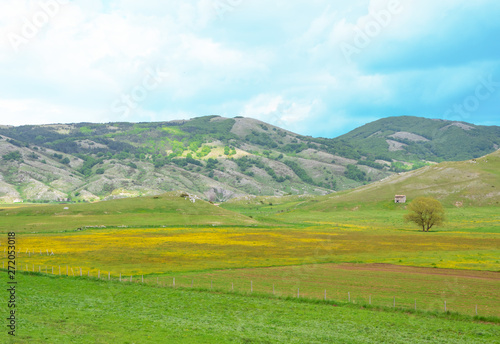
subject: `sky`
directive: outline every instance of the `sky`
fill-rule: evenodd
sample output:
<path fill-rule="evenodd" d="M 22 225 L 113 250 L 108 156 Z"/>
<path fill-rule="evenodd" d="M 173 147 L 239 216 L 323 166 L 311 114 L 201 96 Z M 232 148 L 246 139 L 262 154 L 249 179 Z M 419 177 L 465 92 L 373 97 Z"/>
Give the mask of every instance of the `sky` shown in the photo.
<path fill-rule="evenodd" d="M 185 0 L 181 1 L 157 0 L 0 0 L 0 125 L 16 125 L 83 122 L 138 122 L 165 121 L 210 115 L 252 117 L 304 135 L 335 137 L 374 120 L 391 116 L 415 116 L 468 122 L 480 125 L 500 125 L 500 0 L 274 0 Z"/>

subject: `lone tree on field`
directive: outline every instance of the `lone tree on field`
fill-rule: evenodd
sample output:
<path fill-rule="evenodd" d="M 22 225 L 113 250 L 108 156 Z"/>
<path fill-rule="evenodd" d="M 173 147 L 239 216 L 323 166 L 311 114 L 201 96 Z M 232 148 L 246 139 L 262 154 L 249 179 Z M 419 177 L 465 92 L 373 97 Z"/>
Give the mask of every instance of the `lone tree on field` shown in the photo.
<path fill-rule="evenodd" d="M 409 222 L 413 222 L 420 226 L 424 232 L 428 232 L 433 226 L 437 226 L 443 223 L 445 218 L 444 213 L 444 209 L 442 205 L 438 200 L 428 197 L 418 197 L 411 202 L 408 206 L 409 213 L 404 216 L 405 220 Z"/>

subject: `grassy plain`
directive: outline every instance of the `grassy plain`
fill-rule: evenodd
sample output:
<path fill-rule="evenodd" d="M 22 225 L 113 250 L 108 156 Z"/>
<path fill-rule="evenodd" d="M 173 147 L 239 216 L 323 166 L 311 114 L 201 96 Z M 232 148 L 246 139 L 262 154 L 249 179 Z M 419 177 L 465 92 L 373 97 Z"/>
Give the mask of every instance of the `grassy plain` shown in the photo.
<path fill-rule="evenodd" d="M 120 200 L 90 204 L 0 206 L 0 255 L 9 231 L 17 232 L 18 268 L 58 274 L 80 275 L 101 276 L 111 275 L 112 281 L 91 281 L 81 278 L 22 276 L 25 296 L 20 298 L 23 340 L 43 341 L 44 330 L 51 342 L 106 342 L 118 338 L 119 342 L 157 342 L 160 337 L 172 342 L 415 342 L 491 342 L 499 326 L 447 320 L 411 314 L 395 314 L 328 305 L 273 299 L 272 286 L 278 296 L 295 296 L 299 288 L 301 296 L 318 300 L 323 298 L 325 288 L 329 300 L 347 301 L 348 294 L 358 307 L 372 299 L 373 305 L 390 307 L 395 296 L 397 306 L 412 309 L 416 299 L 418 309 L 443 312 L 445 299 L 449 310 L 472 316 L 477 303 L 479 316 L 499 316 L 500 262 L 500 214 L 496 205 L 447 207 L 447 224 L 426 234 L 403 220 L 404 206 L 389 202 L 344 202 L 326 197 L 269 197 L 234 200 L 219 207 L 200 200 L 193 202 L 177 193 L 162 196 Z M 206 291 L 161 289 L 116 281 L 121 277 L 122 281 L 142 281 L 142 275 L 149 284 L 172 285 L 175 276 L 177 286 L 213 288 L 214 294 Z M 254 291 L 268 296 L 248 297 L 250 280 Z M 62 305 L 62 312 L 50 316 L 58 302 Z M 230 294 L 231 282 L 234 288 L 240 295 Z M 37 301 L 39 314 L 31 309 Z"/>
<path fill-rule="evenodd" d="M 401 220 L 405 210 L 401 207 L 383 204 L 347 209 L 340 207 L 329 213 L 319 212 L 293 211 L 300 222 L 292 224 L 280 209 L 262 208 L 260 217 L 251 215 L 260 220 L 260 226 L 191 226 L 156 228 L 92 228 L 79 231 L 65 231 L 66 222 L 60 222 L 61 231 L 21 234 L 18 239 L 19 265 L 22 270 L 45 270 L 59 274 L 59 266 L 63 274 L 78 275 L 81 267 L 83 275 L 104 276 L 110 273 L 113 278 L 140 280 L 144 274 L 147 281 L 157 280 L 170 285 L 175 276 L 179 285 L 189 285 L 194 279 L 197 286 L 208 287 L 212 281 L 214 287 L 228 290 L 232 282 L 237 290 L 249 290 L 249 280 L 255 281 L 255 291 L 271 293 L 273 284 L 281 295 L 293 296 L 300 287 L 302 295 L 321 299 L 326 288 L 329 299 L 346 300 L 349 291 L 353 300 L 368 302 L 368 298 L 371 294 L 375 305 L 391 305 L 395 296 L 399 305 L 412 309 L 415 299 L 419 308 L 429 310 L 442 309 L 445 299 L 450 309 L 471 315 L 477 303 L 481 315 L 500 316 L 500 299 L 497 291 L 500 287 L 500 269 L 498 216 L 492 207 L 448 209 L 448 225 L 428 233 L 423 233 Z M 341 268 L 339 263 L 374 264 L 386 263 L 400 266 L 438 268 L 418 274 L 410 274 L 406 271 L 379 271 Z M 456 275 L 450 275 L 448 269 L 458 269 Z M 240 205 L 238 210 L 243 213 L 247 210 Z"/>
<path fill-rule="evenodd" d="M 161 288 L 133 283 L 99 281 L 82 278 L 51 277 L 35 275 L 17 274 L 18 288 L 18 325 L 16 343 L 256 343 L 467 343 L 499 343 L 500 329 L 497 325 L 476 322 L 451 316 L 435 316 L 410 312 L 372 311 L 362 310 L 360 306 L 331 303 L 312 302 L 289 299 L 170 288 Z M 5 330 L 0 333 L 1 342 L 9 342 Z M 0 283 L 6 283 L 6 273 L 1 273 Z"/>

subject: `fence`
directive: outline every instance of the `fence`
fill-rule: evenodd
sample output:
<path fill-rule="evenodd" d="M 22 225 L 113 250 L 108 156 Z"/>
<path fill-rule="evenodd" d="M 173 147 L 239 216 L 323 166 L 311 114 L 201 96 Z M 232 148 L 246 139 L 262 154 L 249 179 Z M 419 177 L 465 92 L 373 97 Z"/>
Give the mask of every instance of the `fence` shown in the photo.
<path fill-rule="evenodd" d="M 23 263 L 19 263 L 15 266 L 17 271 L 23 271 L 31 273 L 38 273 L 58 276 L 81 277 L 93 278 L 101 280 L 114 281 L 126 283 L 138 283 L 162 287 L 192 289 L 222 292 L 233 293 L 268 295 L 278 297 L 291 297 L 307 299 L 340 302 L 345 302 L 353 304 L 396 308 L 405 310 L 438 311 L 448 312 L 453 311 L 453 305 L 446 300 L 440 300 L 441 307 L 432 309 L 418 303 L 415 298 L 410 305 L 406 297 L 404 302 L 395 295 L 391 299 L 389 304 L 387 298 L 375 297 L 371 294 L 363 295 L 355 295 L 348 292 L 340 296 L 338 291 L 333 293 L 327 289 L 323 289 L 320 296 L 317 292 L 312 294 L 297 287 L 293 291 L 290 286 L 279 285 L 273 282 L 272 286 L 261 287 L 256 290 L 254 281 L 250 279 L 245 283 L 235 284 L 234 281 L 229 282 L 225 281 L 217 281 L 214 286 L 214 279 L 197 281 L 193 278 L 184 278 L 184 283 L 179 283 L 179 279 L 175 277 L 168 278 L 164 276 L 160 277 L 144 277 L 144 275 L 122 275 L 122 273 L 116 273 L 112 274 L 111 271 L 85 269 L 81 267 L 77 267 L 66 265 L 51 266 L 47 265 L 43 266 L 39 265 Z M 478 316 L 480 308 L 477 303 L 471 311 L 470 315 Z M 2 264 L 2 268 L 5 269 L 5 260 Z"/>

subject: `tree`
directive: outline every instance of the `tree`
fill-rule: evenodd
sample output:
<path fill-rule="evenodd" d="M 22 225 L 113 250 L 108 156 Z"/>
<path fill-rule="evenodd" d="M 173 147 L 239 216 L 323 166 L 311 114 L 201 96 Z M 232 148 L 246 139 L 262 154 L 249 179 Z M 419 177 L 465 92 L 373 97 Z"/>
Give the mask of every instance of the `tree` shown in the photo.
<path fill-rule="evenodd" d="M 409 213 L 404 216 L 405 220 L 408 222 L 413 222 L 422 228 L 423 232 L 428 232 L 431 227 L 440 225 L 444 222 L 445 218 L 444 209 L 442 205 L 438 200 L 428 197 L 418 197 L 411 202 L 408 206 Z"/>

